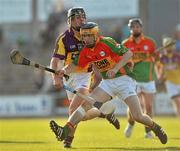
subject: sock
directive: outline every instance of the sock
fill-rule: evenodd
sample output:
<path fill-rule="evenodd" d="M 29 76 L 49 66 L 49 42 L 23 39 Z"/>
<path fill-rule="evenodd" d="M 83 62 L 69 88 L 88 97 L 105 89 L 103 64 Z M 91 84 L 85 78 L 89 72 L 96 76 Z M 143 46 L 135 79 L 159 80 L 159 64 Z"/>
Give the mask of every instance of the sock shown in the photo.
<path fill-rule="evenodd" d="M 132 127 L 133 125 L 134 127 L 135 121 L 128 121 L 128 122 Z"/>
<path fill-rule="evenodd" d="M 106 115 L 102 113 L 101 112 L 99 117 L 101 118 L 105 118 L 106 116 Z"/>
<path fill-rule="evenodd" d="M 86 112 L 86 114 L 84 118 L 83 117 L 83 121 L 90 120 L 100 116 L 101 114 L 101 112 L 95 107 L 92 108 Z"/>
<path fill-rule="evenodd" d="M 92 105 L 98 109 L 102 107 L 101 106 L 104 104 L 101 102 L 97 102 L 97 101 Z"/>
<path fill-rule="evenodd" d="M 102 111 L 100 112 L 106 115 L 109 114 L 114 113 L 116 106 L 115 102 L 111 101 L 108 101 L 106 102 L 101 106 L 99 110 Z"/>
<path fill-rule="evenodd" d="M 70 123 L 69 122 L 63 127 L 64 131 L 64 137 L 66 138 L 70 132 L 72 127 Z"/>
<path fill-rule="evenodd" d="M 156 123 L 153 121 L 153 125 L 149 128 L 151 128 L 151 130 L 155 130 L 155 132 L 158 128 L 162 127 L 160 126 Z"/>
<path fill-rule="evenodd" d="M 64 126 L 66 126 L 70 129 L 74 129 L 74 125 L 70 122 L 66 122 L 68 123 Z"/>
<path fill-rule="evenodd" d="M 82 108 L 84 107 L 80 106 L 72 113 L 73 114 L 69 117 L 68 122 L 70 122 L 72 126 L 74 126 L 78 124 L 84 117 L 86 113 L 86 111 Z"/>
<path fill-rule="evenodd" d="M 64 144 L 68 144 L 71 145 L 72 142 L 74 138 L 74 136 L 67 136 L 64 141 Z"/>
<path fill-rule="evenodd" d="M 151 131 L 151 128 L 150 127 L 146 127 L 145 125 L 145 132 L 147 133 Z"/>

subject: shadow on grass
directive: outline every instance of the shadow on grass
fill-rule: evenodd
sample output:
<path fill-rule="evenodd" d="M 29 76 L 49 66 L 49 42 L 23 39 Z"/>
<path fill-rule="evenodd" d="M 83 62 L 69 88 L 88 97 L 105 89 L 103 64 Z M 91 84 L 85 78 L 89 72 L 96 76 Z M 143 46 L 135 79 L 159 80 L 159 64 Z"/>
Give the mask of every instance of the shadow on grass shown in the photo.
<path fill-rule="evenodd" d="M 49 142 L 39 141 L 10 141 L 4 140 L 0 140 L 0 144 L 44 144 Z"/>
<path fill-rule="evenodd" d="M 126 148 L 124 147 L 83 147 L 79 148 L 71 148 L 75 150 L 78 149 L 83 149 L 81 150 L 85 149 L 89 149 L 94 150 L 98 149 L 101 150 L 106 150 L 104 149 L 108 150 L 106 149 L 113 150 L 127 150 L 132 151 L 130 150 L 134 151 L 132 150 L 137 151 L 159 151 L 164 150 L 162 151 L 167 150 L 176 151 L 180 151 L 180 147 L 168 147 L 154 148 L 137 147 L 130 147 L 132 148 L 128 147 Z"/>
<path fill-rule="evenodd" d="M 180 140 L 180 137 L 172 137 L 174 138 L 169 138 L 175 140 Z"/>

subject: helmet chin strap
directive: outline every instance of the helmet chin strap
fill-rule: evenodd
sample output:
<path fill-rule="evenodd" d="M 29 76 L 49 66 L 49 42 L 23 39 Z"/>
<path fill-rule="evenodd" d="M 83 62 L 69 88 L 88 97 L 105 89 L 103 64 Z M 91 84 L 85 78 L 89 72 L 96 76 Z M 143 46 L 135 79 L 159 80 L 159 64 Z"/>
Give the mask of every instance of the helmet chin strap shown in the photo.
<path fill-rule="evenodd" d="M 94 42 L 89 44 L 87 44 L 84 42 L 83 42 L 87 48 L 93 48 L 95 46 L 96 42 L 96 40 L 94 38 Z"/>
<path fill-rule="evenodd" d="M 93 44 L 84 45 L 88 48 L 92 48 L 96 45 L 94 44 Z"/>
<path fill-rule="evenodd" d="M 76 31 L 80 32 L 80 27 L 73 27 L 72 25 L 72 28 Z"/>

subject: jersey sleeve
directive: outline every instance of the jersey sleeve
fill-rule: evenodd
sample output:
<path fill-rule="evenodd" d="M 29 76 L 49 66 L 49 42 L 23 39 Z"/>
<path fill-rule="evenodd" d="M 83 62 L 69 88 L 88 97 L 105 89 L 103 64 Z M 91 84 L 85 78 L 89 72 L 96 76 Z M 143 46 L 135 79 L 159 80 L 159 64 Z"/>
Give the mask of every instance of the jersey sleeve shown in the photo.
<path fill-rule="evenodd" d="M 151 47 L 150 52 L 151 53 L 155 53 L 156 48 L 156 44 L 155 40 L 151 38 L 146 36 L 147 40 L 149 40 L 149 43 Z"/>
<path fill-rule="evenodd" d="M 60 60 L 64 60 L 65 58 L 66 53 L 65 48 L 63 41 L 64 35 L 60 35 L 57 39 L 55 44 L 55 48 L 53 53 L 53 57 L 59 58 Z"/>
<path fill-rule="evenodd" d="M 102 43 L 103 42 L 110 47 L 113 52 L 119 55 L 122 55 L 128 51 L 128 49 L 123 45 L 118 43 L 113 39 L 109 37 L 105 37 L 102 39 Z"/>

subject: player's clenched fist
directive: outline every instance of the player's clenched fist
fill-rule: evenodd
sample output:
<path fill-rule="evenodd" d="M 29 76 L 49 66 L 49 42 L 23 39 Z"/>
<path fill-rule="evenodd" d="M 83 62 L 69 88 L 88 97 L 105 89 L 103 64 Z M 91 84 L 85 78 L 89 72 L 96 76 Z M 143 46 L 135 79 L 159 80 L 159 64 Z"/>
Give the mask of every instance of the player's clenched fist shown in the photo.
<path fill-rule="evenodd" d="M 53 75 L 53 85 L 54 85 L 56 89 L 61 89 L 63 86 L 63 82 L 64 70 L 60 70 L 58 71 L 54 74 Z"/>

